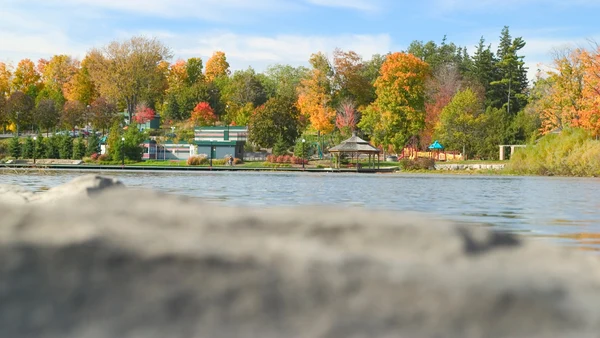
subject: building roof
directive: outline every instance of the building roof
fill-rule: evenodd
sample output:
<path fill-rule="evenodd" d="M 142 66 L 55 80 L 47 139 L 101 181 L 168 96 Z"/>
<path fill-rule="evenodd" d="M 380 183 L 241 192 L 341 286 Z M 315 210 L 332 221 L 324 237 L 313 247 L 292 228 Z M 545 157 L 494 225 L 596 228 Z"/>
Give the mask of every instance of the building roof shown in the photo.
<path fill-rule="evenodd" d="M 329 149 L 329 152 L 340 152 L 361 153 L 379 153 L 380 151 L 379 149 L 372 146 L 366 141 L 355 135 L 352 136 L 352 137 L 344 141 L 340 144 Z"/>

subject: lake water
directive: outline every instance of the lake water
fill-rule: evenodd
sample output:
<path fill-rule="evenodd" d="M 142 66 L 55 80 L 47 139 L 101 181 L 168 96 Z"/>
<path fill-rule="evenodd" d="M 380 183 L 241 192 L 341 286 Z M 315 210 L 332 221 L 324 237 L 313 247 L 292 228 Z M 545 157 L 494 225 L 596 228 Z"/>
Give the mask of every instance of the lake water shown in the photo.
<path fill-rule="evenodd" d="M 243 172 L 128 172 L 114 171 L 101 174 L 117 177 L 130 187 L 144 187 L 177 194 L 183 194 L 230 205 L 263 206 L 328 205 L 340 207 L 354 207 L 374 209 L 423 212 L 464 222 L 488 224 L 498 230 L 512 232 L 582 249 L 600 251 L 600 179 L 576 178 L 521 177 L 393 174 L 370 174 Z M 31 172 L 0 170 L 0 183 L 21 185 L 37 191 L 67 182 L 76 177 L 90 172 L 57 171 Z"/>

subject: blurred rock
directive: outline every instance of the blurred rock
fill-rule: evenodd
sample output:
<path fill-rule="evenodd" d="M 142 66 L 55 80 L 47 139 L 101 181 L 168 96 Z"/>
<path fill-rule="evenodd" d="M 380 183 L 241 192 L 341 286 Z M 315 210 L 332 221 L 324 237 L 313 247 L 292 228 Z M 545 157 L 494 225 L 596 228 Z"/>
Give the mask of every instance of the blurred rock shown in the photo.
<path fill-rule="evenodd" d="M 13 185 L 0 184 L 0 203 L 4 203 L 12 205 L 19 205 L 27 203 L 32 196 L 33 196 L 33 192 L 27 189 L 23 188 L 19 186 Z"/>
<path fill-rule="evenodd" d="M 17 206 L 0 206 L 0 337 L 90 338 L 303 337 L 596 337 L 600 327 L 600 263 L 595 255 L 576 252 L 549 244 L 526 241 L 482 227 L 464 226 L 418 214 L 323 208 L 290 208 L 246 209 L 203 203 L 186 198 L 122 189 L 106 189 L 94 199 L 82 199 L 76 203 L 60 203 L 60 196 L 78 196 L 87 183 L 70 184 L 77 193 L 56 194 L 55 203 Z"/>

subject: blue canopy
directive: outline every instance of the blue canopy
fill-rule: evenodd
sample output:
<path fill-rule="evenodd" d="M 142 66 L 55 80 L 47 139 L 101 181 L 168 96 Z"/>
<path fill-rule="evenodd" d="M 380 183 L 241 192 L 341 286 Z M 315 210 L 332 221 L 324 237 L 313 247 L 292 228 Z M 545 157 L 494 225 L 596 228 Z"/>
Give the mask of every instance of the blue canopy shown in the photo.
<path fill-rule="evenodd" d="M 435 139 L 434 143 L 429 146 L 428 149 L 436 150 L 440 150 L 445 148 L 436 140 Z"/>

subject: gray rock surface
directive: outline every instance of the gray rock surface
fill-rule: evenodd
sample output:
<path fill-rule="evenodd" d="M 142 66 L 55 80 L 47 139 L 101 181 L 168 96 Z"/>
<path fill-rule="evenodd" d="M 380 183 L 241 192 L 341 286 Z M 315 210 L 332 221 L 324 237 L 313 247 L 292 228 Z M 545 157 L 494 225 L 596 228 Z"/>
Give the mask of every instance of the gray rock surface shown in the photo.
<path fill-rule="evenodd" d="M 0 337 L 95 338 L 300 337 L 597 337 L 600 330 L 600 263 L 596 256 L 563 249 L 551 244 L 526 241 L 482 227 L 464 226 L 418 214 L 373 212 L 361 210 L 310 208 L 290 208 L 242 209 L 202 203 L 196 200 L 124 189 L 108 189 L 93 199 L 83 199 L 77 203 L 26 204 L 18 207 L 0 204 Z"/>
<path fill-rule="evenodd" d="M 113 178 L 105 177 L 98 175 L 82 175 L 72 181 L 62 185 L 52 188 L 45 192 L 35 194 L 30 190 L 14 185 L 0 185 L 0 203 L 5 203 L 13 205 L 18 205 L 28 203 L 42 203 L 47 204 L 57 202 L 62 203 L 69 199 L 78 202 L 95 197 L 99 193 L 108 189 L 123 188 L 124 186 L 121 182 Z"/>

